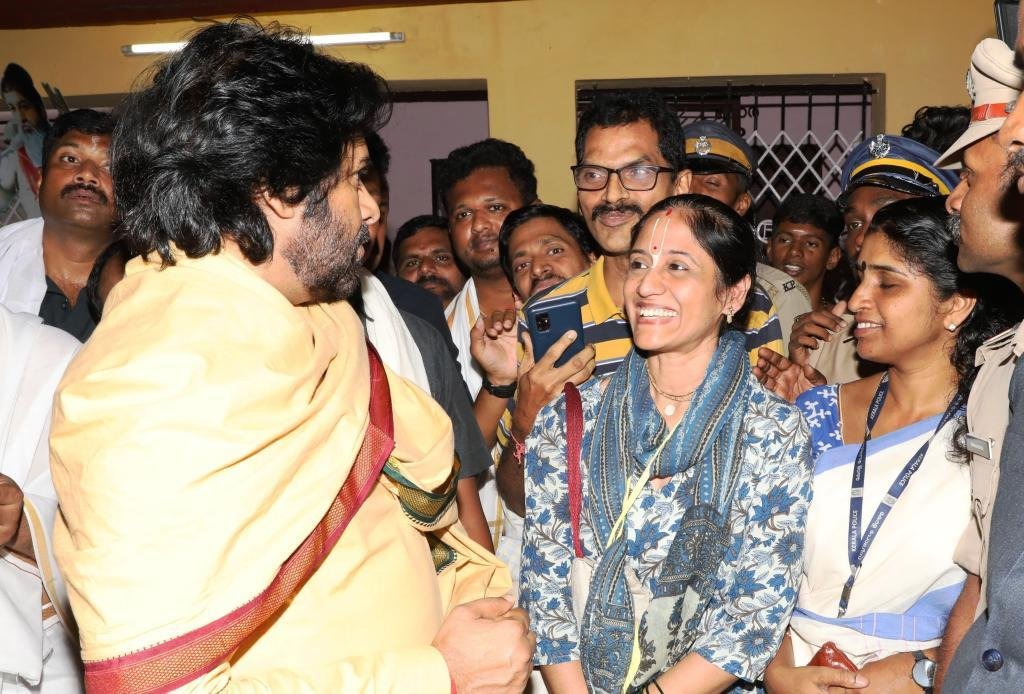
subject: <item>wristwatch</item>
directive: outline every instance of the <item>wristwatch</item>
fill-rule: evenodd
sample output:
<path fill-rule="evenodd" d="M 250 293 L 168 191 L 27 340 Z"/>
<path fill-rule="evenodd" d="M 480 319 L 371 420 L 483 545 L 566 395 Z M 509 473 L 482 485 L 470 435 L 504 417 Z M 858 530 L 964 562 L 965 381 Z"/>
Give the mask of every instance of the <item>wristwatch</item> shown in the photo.
<path fill-rule="evenodd" d="M 482 380 L 482 389 L 486 391 L 495 397 L 504 399 L 511 398 L 515 393 L 518 385 L 516 381 L 505 385 L 497 385 L 490 383 L 485 375 Z"/>
<path fill-rule="evenodd" d="M 934 683 L 936 665 L 935 661 L 928 658 L 921 650 L 912 652 L 915 662 L 911 674 L 913 681 L 924 690 L 927 694 L 931 694 Z"/>

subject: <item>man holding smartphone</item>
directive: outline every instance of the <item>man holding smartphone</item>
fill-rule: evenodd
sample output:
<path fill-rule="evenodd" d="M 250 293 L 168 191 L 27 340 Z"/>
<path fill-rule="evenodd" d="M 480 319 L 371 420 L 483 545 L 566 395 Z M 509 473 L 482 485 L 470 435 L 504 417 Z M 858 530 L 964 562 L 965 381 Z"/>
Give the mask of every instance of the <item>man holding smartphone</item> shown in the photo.
<path fill-rule="evenodd" d="M 510 311 L 476 327 L 473 332 L 472 352 L 491 383 L 509 383 L 507 398 L 480 394 L 477 399 L 478 420 L 488 417 L 480 426 L 495 433 L 497 441 L 504 450 L 509 446 L 514 412 L 518 409 L 520 420 L 532 422 L 538 410 L 559 394 L 567 381 L 579 384 L 587 380 L 596 366 L 594 348 L 585 346 L 581 313 L 575 300 L 567 299 L 551 310 L 530 308 L 529 314 L 537 317 L 535 328 L 542 330 L 543 338 L 538 343 L 526 322 L 518 322 L 515 314 Z M 600 249 L 581 218 L 567 209 L 551 205 L 537 204 L 512 212 L 502 225 L 498 241 L 501 265 L 520 302 L 528 302 L 590 267 L 598 256 Z M 516 339 L 520 334 L 522 338 L 522 351 Z"/>

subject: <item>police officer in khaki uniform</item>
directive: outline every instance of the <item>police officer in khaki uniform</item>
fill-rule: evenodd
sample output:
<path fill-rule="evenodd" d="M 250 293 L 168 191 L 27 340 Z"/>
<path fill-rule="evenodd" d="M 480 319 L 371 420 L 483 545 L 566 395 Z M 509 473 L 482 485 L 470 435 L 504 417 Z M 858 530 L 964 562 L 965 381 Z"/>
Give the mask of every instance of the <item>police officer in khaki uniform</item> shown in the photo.
<path fill-rule="evenodd" d="M 1022 666 L 1019 661 L 1004 669 L 1006 659 L 996 639 L 987 633 L 990 617 L 986 612 L 988 606 L 991 528 L 999 476 L 1000 457 L 1010 417 L 1010 381 L 1024 348 L 1024 324 L 989 339 L 977 352 L 976 363 L 981 367 L 970 393 L 967 410 L 968 430 L 964 443 L 970 454 L 972 486 L 972 521 L 958 547 L 955 560 L 970 574 L 964 589 L 949 618 L 940 654 L 939 683 L 948 691 L 1024 691 L 1024 680 L 1009 671 Z M 961 243 L 958 263 L 964 271 L 993 271 L 1020 284 L 1024 271 L 1024 255 L 1015 241 L 1024 230 L 1019 194 L 1004 174 L 1008 157 L 998 134 L 1024 83 L 1024 73 L 1014 66 L 1013 52 L 998 39 L 985 39 L 976 47 L 966 82 L 973 101 L 972 119 L 967 131 L 936 163 L 941 166 L 962 167 L 961 181 L 946 203 L 950 211 L 960 214 Z M 976 616 L 980 618 L 958 652 L 947 676 L 946 666 Z M 1000 528 L 1000 532 L 1020 533 L 1021 528 Z"/>
<path fill-rule="evenodd" d="M 745 216 L 753 201 L 749 191 L 752 179 L 755 159 L 751 147 L 736 133 L 719 121 L 701 120 L 684 126 L 685 148 L 688 168 L 693 172 L 690 192 L 706 195 L 716 199 L 731 207 L 741 216 Z M 758 283 L 775 306 L 781 327 L 783 347 L 789 344 L 791 328 L 797 316 L 811 311 L 811 301 L 808 293 L 801 283 L 785 273 L 764 263 L 758 263 L 756 271 Z"/>

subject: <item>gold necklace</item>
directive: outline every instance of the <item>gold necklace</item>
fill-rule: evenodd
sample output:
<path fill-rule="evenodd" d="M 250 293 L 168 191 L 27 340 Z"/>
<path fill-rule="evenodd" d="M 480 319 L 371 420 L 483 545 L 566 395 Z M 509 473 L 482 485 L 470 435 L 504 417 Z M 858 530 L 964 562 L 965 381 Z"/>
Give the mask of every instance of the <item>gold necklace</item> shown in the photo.
<path fill-rule="evenodd" d="M 650 382 L 654 390 L 660 395 L 670 400 L 678 402 L 687 402 L 691 401 L 696 389 L 688 393 L 680 394 L 673 394 L 666 391 L 659 387 L 651 372 L 649 365 L 645 365 L 646 367 Z M 676 412 L 677 408 L 674 403 L 669 403 L 665 408 L 665 416 L 672 417 Z"/>

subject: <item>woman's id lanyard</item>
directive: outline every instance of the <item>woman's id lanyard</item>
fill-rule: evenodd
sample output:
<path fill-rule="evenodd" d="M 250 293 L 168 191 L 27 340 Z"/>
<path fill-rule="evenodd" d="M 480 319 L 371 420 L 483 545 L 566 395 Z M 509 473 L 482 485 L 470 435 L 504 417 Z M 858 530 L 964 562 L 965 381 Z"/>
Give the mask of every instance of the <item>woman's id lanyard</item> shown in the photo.
<path fill-rule="evenodd" d="M 672 438 L 682 422 L 682 418 L 669 430 L 650 458 L 635 484 L 630 484 L 630 480 L 626 481 L 625 495 L 621 511 L 611 529 L 606 547 L 610 546 L 625 530 L 626 516 L 643 491 L 651 476 L 652 466 L 666 445 Z"/>
<path fill-rule="evenodd" d="M 863 527 L 863 500 L 866 469 L 866 448 L 888 392 L 889 376 L 887 371 L 880 382 L 868 410 L 864 439 L 859 449 L 855 460 L 850 498 L 848 548 L 850 575 L 844 586 L 839 602 L 838 617 L 843 617 L 847 610 L 854 583 L 868 550 L 898 499 L 908 486 L 911 478 L 920 467 L 932 439 L 962 408 L 962 396 L 958 393 L 951 401 L 933 433 L 904 467 L 888 489 L 867 526 Z"/>

